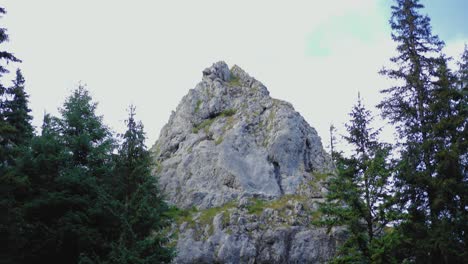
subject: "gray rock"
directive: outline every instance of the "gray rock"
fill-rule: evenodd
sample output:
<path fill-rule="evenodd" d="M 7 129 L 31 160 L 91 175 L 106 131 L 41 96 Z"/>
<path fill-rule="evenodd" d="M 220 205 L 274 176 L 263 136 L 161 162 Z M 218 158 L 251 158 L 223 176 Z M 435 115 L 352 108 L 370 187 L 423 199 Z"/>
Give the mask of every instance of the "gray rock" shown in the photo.
<path fill-rule="evenodd" d="M 325 152 L 317 133 L 290 104 L 270 97 L 266 87 L 235 65 L 231 71 L 224 62 L 219 62 L 203 71 L 204 76 L 202 81 L 184 97 L 162 130 L 160 137 L 152 150 L 159 165 L 158 170 L 160 185 L 171 202 L 185 208 L 195 206 L 199 208 L 208 208 L 221 205 L 245 195 L 269 198 L 277 198 L 285 194 L 297 194 L 301 187 L 306 187 L 308 182 L 316 180 L 314 174 L 333 171 L 330 158 Z M 320 185 L 308 191 L 320 197 L 322 193 Z"/>
<path fill-rule="evenodd" d="M 218 62 L 203 71 L 202 81 L 184 97 L 160 133 L 160 137 L 151 150 L 157 165 L 153 173 L 158 174 L 160 186 L 169 202 L 183 208 L 197 207 L 199 212 L 192 215 L 192 220 L 175 227 L 178 231 L 177 250 L 178 254 L 175 263 L 321 263 L 332 256 L 338 239 L 311 225 L 311 211 L 317 208 L 314 201 L 322 199 L 324 190 L 323 185 L 324 175 L 334 172 L 330 156 L 324 151 L 318 134 L 289 103 L 271 98 L 266 87 L 237 66 L 230 68 L 223 62 Z"/>

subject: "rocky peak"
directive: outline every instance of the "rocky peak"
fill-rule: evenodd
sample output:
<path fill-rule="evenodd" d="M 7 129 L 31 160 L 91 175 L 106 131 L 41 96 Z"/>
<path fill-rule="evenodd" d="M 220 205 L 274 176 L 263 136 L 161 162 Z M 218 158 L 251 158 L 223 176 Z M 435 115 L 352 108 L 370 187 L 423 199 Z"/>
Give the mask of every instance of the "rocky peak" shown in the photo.
<path fill-rule="evenodd" d="M 271 98 L 267 89 L 262 83 L 251 77 L 238 66 L 233 66 L 230 70 L 225 62 L 218 62 L 203 70 L 203 80 L 183 98 L 167 124 L 163 128 L 159 139 L 153 148 L 154 155 L 158 163 L 158 171 L 162 188 L 170 201 L 184 208 L 192 207 L 205 208 L 222 205 L 245 196 L 250 197 L 277 198 L 285 194 L 293 194 L 304 192 L 317 197 L 321 196 L 321 188 L 309 189 L 306 182 L 314 180 L 317 173 L 331 172 L 331 161 L 323 149 L 317 133 L 289 103 Z"/>
<path fill-rule="evenodd" d="M 225 62 L 221 61 L 216 63 L 215 63 L 210 67 L 206 68 L 202 73 L 203 73 L 203 78 L 206 79 L 213 81 L 217 79 L 221 81 L 228 82 L 230 81 L 230 71 L 228 66 Z"/>
<path fill-rule="evenodd" d="M 154 173 L 158 175 L 161 188 L 170 202 L 184 209 L 182 216 L 176 220 L 172 232 L 178 236 L 176 263 L 324 263 L 333 253 L 339 236 L 327 234 L 325 230 L 311 226 L 317 201 L 322 200 L 323 193 L 322 184 L 325 178 L 333 169 L 330 157 L 325 153 L 317 133 L 289 103 L 271 98 L 266 87 L 236 65 L 229 69 L 225 62 L 218 62 L 203 71 L 202 81 L 183 98 L 162 130 L 159 138 L 152 150 L 157 165 Z"/>

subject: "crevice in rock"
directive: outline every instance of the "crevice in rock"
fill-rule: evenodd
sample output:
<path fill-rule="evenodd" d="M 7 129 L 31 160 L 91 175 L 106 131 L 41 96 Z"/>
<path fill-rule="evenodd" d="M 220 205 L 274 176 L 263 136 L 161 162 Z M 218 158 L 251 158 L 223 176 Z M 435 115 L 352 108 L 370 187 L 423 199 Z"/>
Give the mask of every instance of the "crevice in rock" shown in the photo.
<path fill-rule="evenodd" d="M 282 186 L 282 180 L 281 176 L 280 167 L 279 163 L 270 156 L 268 156 L 267 159 L 267 161 L 273 165 L 274 171 L 274 176 L 276 181 L 278 185 L 280 190 L 280 194 L 283 195 L 284 193 Z"/>
<path fill-rule="evenodd" d="M 311 155 L 310 151 L 311 147 L 311 144 L 309 140 L 310 139 L 306 139 L 305 143 L 306 149 L 305 147 L 303 157 L 304 167 L 305 171 L 310 173 L 314 171 L 314 169 L 313 165 L 311 161 Z"/>
<path fill-rule="evenodd" d="M 292 245 L 292 240 L 294 235 L 294 231 L 292 230 L 291 229 L 289 233 L 288 231 L 286 238 L 285 237 L 286 251 L 285 262 L 289 263 L 290 257 L 290 253 Z"/>
<path fill-rule="evenodd" d="M 179 150 L 180 142 L 171 146 L 163 153 L 160 154 L 160 156 L 162 159 L 166 159 L 169 158 Z"/>
<path fill-rule="evenodd" d="M 265 106 L 262 106 L 262 109 L 260 113 L 259 112 L 259 116 L 263 116 L 263 115 L 267 109 L 270 109 Z"/>
<path fill-rule="evenodd" d="M 281 195 L 285 194 L 284 193 L 282 186 L 280 170 L 280 166 L 279 166 L 278 162 L 274 161 L 272 161 L 272 165 L 274 166 L 274 172 L 275 178 L 279 187 Z"/>

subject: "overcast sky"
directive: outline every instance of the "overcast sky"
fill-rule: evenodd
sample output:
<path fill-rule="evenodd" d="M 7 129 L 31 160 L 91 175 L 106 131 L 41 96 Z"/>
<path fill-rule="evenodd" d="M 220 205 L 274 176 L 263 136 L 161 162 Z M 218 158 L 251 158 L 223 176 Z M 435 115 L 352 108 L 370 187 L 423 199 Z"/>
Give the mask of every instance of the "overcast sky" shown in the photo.
<path fill-rule="evenodd" d="M 79 82 L 86 84 L 94 99 L 99 102 L 98 112 L 104 115 L 105 121 L 115 132 L 123 132 L 128 104 L 136 104 L 137 117 L 143 121 L 148 137 L 147 145 L 151 146 L 156 140 L 162 127 L 183 96 L 201 80 L 203 69 L 220 60 L 226 61 L 230 66 L 237 64 L 251 75 L 265 84 L 273 97 L 291 102 L 294 106 L 319 133 L 323 140 L 328 141 L 328 127 L 333 122 L 339 129 L 348 118 L 347 114 L 360 91 L 366 105 L 371 109 L 382 99 L 379 90 L 388 87 L 388 81 L 377 73 L 388 61 L 394 50 L 388 23 L 390 9 L 388 0 L 313 0 L 293 1 L 255 0 L 233 1 L 211 0 L 184 1 L 52 0 L 1 0 L 0 4 L 6 8 L 8 13 L 0 22 L 8 29 L 10 43 L 5 47 L 24 61 L 20 66 L 25 76 L 36 128 L 40 126 L 44 112 L 57 114 L 57 109 Z M 430 14 L 434 33 L 439 35 L 447 44 L 446 53 L 458 57 L 468 39 L 467 17 L 464 11 L 468 10 L 468 0 L 426 0 L 424 12 Z"/>

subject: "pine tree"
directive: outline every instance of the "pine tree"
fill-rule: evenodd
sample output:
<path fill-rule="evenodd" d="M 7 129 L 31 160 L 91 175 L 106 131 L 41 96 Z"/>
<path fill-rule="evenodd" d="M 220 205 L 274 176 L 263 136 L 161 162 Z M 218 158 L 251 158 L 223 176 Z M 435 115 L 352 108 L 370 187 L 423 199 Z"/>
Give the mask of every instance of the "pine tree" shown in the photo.
<path fill-rule="evenodd" d="M 377 141 L 378 131 L 370 127 L 372 120 L 371 113 L 363 106 L 360 97 L 352 110 L 350 123 L 346 125 L 348 135 L 344 137 L 349 144 L 354 147 L 351 157 L 346 158 L 341 155 L 337 155 L 337 176 L 330 179 L 328 183 L 328 192 L 326 198 L 326 202 L 321 204 L 319 209 L 323 216 L 318 223 L 329 227 L 340 226 L 345 226 L 349 234 L 347 239 L 338 252 L 332 263 L 390 263 L 395 261 L 391 251 L 397 240 L 395 236 L 387 231 L 389 224 L 395 219 L 396 213 L 393 203 L 390 181 L 392 169 L 389 160 L 390 146 Z"/>
<path fill-rule="evenodd" d="M 434 75 L 433 88 L 430 95 L 431 99 L 428 107 L 430 111 L 428 118 L 431 129 L 431 137 L 427 142 L 433 154 L 431 157 L 432 167 L 430 183 L 434 192 L 430 205 L 431 213 L 429 229 L 429 241 L 434 248 L 431 253 L 431 258 L 437 260 L 441 263 L 451 263 L 460 262 L 468 257 L 466 252 L 466 235 L 468 215 L 466 211 L 468 194 L 468 179 L 466 173 L 467 161 L 463 157 L 467 152 L 467 129 L 468 121 L 467 96 L 457 85 L 457 77 L 449 68 L 447 64 L 448 58 L 440 56 Z"/>
<path fill-rule="evenodd" d="M 396 126 L 399 137 L 400 160 L 395 175 L 400 203 L 407 215 L 397 229 L 404 238 L 405 244 L 400 248 L 407 260 L 419 263 L 450 263 L 456 256 L 448 249 L 449 245 L 442 245 L 449 240 L 440 237 L 441 233 L 448 231 L 446 221 L 449 217 L 443 216 L 459 194 L 449 194 L 449 183 L 459 182 L 459 172 L 453 173 L 449 172 L 443 163 L 449 162 L 452 169 L 459 170 L 459 165 L 453 162 L 461 157 L 456 151 L 446 155 L 444 146 L 452 136 L 446 135 L 441 136 L 440 128 L 449 129 L 457 128 L 451 131 L 455 134 L 459 134 L 454 130 L 461 129 L 454 117 L 446 119 L 454 109 L 455 90 L 451 89 L 455 80 L 446 67 L 446 59 L 440 56 L 444 43 L 436 36 L 432 34 L 429 17 L 420 14 L 419 10 L 424 7 L 416 0 L 396 0 L 396 5 L 392 7 L 392 16 L 390 23 L 393 31 L 392 38 L 397 44 L 398 55 L 390 59 L 395 64 L 395 69 L 382 69 L 381 74 L 398 81 L 398 85 L 381 91 L 388 96 L 379 105 L 383 116 Z"/>
<path fill-rule="evenodd" d="M 336 140 L 337 140 L 335 135 L 336 133 L 336 129 L 334 125 L 332 123 L 329 128 L 330 142 L 330 154 L 331 156 L 333 161 L 336 162 L 335 157 L 337 154 L 335 153 L 336 149 Z"/>
<path fill-rule="evenodd" d="M 127 126 L 127 131 L 122 135 L 123 141 L 118 153 L 114 178 L 114 196 L 122 213 L 118 239 L 113 245 L 113 249 L 110 255 L 110 263 L 170 263 L 172 256 L 172 250 L 164 245 L 167 241 L 161 230 L 169 224 L 169 218 L 166 216 L 168 209 L 158 188 L 156 179 L 151 173 L 151 160 L 149 152 L 144 144 L 145 136 L 141 122 L 137 123 L 135 119 L 135 108 L 131 105 Z"/>
<path fill-rule="evenodd" d="M 47 260 L 50 264 L 59 262 L 60 248 L 60 234 L 57 227 L 60 216 L 63 210 L 63 201 L 65 190 L 60 194 L 56 180 L 60 174 L 61 169 L 66 165 L 65 161 L 66 151 L 60 138 L 58 122 L 58 119 L 47 114 L 44 117 L 41 135 L 36 136 L 31 140 L 30 149 L 18 162 L 17 170 L 28 177 L 29 187 L 28 196 L 25 200 L 22 209 L 25 223 L 23 236 L 26 241 L 19 249 L 20 254 L 16 254 L 16 263 L 42 263 Z"/>
<path fill-rule="evenodd" d="M 11 53 L 7 51 L 0 51 L 0 78 L 5 74 L 9 72 L 7 68 L 6 67 L 7 64 L 11 62 L 19 62 L 21 61 L 17 58 Z M 5 43 L 3 42 L 8 42 L 9 38 L 6 29 L 0 27 L 0 44 Z M 2 7 L 0 7 L 0 19 L 5 13 L 6 15 L 6 10 Z M 0 96 L 1 94 L 2 96 L 5 91 L 5 87 L 0 84 Z"/>
<path fill-rule="evenodd" d="M 4 81 L 3 76 L 9 72 L 6 65 L 12 62 L 21 62 L 13 54 L 7 51 L 1 50 L 0 53 L 0 174 L 3 174 L 2 171 L 8 158 L 8 150 L 11 144 L 8 140 L 9 139 L 8 135 L 12 133 L 14 129 L 6 122 L 5 117 L 6 108 L 5 103 L 7 101 L 6 94 L 6 88 L 4 85 L 5 79 Z M 0 44 L 8 41 L 9 40 L 6 28 L 0 28 Z M 0 7 L 0 19 L 6 12 L 4 8 Z"/>
<path fill-rule="evenodd" d="M 0 216 L 0 263 L 11 263 L 15 261 L 15 256 L 20 253 L 20 249 L 25 242 L 24 233 L 25 224 L 21 207 L 27 194 L 29 187 L 27 176 L 20 174 L 17 168 L 17 159 L 23 155 L 27 150 L 27 146 L 26 142 L 32 137 L 32 129 L 30 122 L 31 118 L 28 113 L 27 100 L 22 100 L 28 97 L 24 92 L 23 83 L 19 83 L 15 82 L 13 88 L 7 88 L 4 76 L 9 72 L 7 66 L 10 62 L 21 62 L 11 52 L 1 50 L 0 53 L 0 211 L 2 212 Z M 0 44 L 8 41 L 8 36 L 5 28 L 0 28 Z M 4 8 L 0 8 L 0 17 L 6 13 Z M 22 108 L 26 109 L 26 113 L 21 116 Z M 23 92 L 21 95 L 16 96 L 19 89 Z M 20 74 L 17 80 L 23 81 Z M 20 102 L 21 106 L 15 104 Z"/>
<path fill-rule="evenodd" d="M 33 128 L 31 124 L 32 118 L 30 114 L 31 111 L 28 106 L 28 97 L 29 97 L 25 91 L 24 85 L 25 81 L 23 76 L 19 68 L 16 72 L 16 77 L 13 82 L 13 86 L 7 89 L 6 93 L 9 98 L 9 100 L 5 102 L 6 110 L 4 114 L 6 122 L 12 127 L 14 132 L 9 140 L 13 144 L 18 146 L 20 145 L 27 144 L 33 135 Z"/>
<path fill-rule="evenodd" d="M 34 139 L 31 145 L 31 154 L 25 158 L 27 162 L 22 169 L 29 177 L 32 187 L 31 198 L 24 204 L 24 214 L 31 231 L 29 235 L 28 243 L 24 248 L 24 262 L 31 263 L 76 263 L 88 261 L 98 262 L 104 260 L 111 248 L 111 242 L 116 239 L 116 216 L 112 215 L 113 211 L 109 207 L 109 196 L 106 183 L 111 176 L 113 165 L 111 161 L 114 141 L 109 130 L 102 122 L 102 118 L 95 113 L 96 106 L 87 90 L 80 86 L 67 99 L 61 111 L 62 117 L 57 118 L 46 115 L 41 136 Z"/>
<path fill-rule="evenodd" d="M 458 73 L 459 85 L 459 89 L 465 92 L 468 92 L 468 45 L 465 44 L 463 53 L 462 53 L 460 61 L 458 63 L 459 68 Z"/>
<path fill-rule="evenodd" d="M 110 161 L 110 154 L 114 146 L 114 141 L 111 136 L 109 128 L 104 125 L 102 120 L 102 116 L 97 116 L 95 112 L 97 107 L 97 103 L 93 102 L 89 93 L 81 84 L 66 101 L 60 111 L 62 116 L 61 127 L 61 132 L 65 146 L 70 150 L 70 164 L 72 168 L 79 167 L 87 170 L 91 170 L 90 173 L 102 178 L 105 173 L 109 173 L 107 166 Z"/>
<path fill-rule="evenodd" d="M 83 258 L 89 258 L 96 261 L 107 254 L 110 245 L 108 239 L 112 237 L 112 223 L 106 221 L 112 219 L 106 208 L 106 199 L 107 195 L 105 183 L 111 175 L 112 165 L 111 160 L 114 141 L 108 128 L 103 124 L 101 116 L 97 116 L 95 112 L 97 105 L 83 86 L 79 86 L 66 101 L 60 110 L 62 117 L 59 124 L 60 135 L 67 154 L 64 158 L 67 165 L 62 168 L 56 180 L 58 195 L 66 195 L 62 198 L 64 209 L 60 218 L 61 225 L 57 227 L 60 233 L 61 241 L 62 258 L 68 262 L 76 262 Z M 61 190 L 67 190 L 64 194 Z"/>

